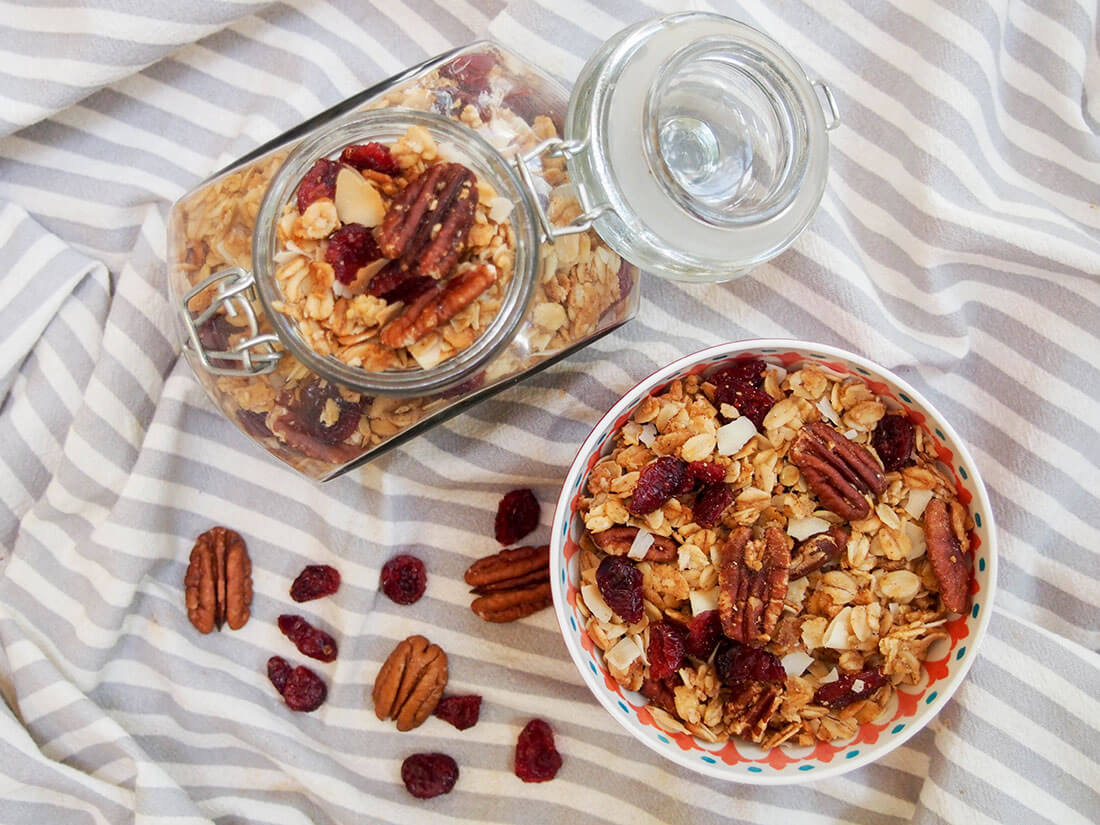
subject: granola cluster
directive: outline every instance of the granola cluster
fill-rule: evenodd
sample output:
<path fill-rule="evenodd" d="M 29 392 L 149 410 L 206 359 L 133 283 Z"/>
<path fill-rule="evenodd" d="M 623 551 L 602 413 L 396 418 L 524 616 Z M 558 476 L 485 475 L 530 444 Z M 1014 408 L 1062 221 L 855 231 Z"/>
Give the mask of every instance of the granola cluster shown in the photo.
<path fill-rule="evenodd" d="M 930 645 L 949 636 L 943 625 L 951 614 L 966 610 L 970 514 L 957 497 L 953 480 L 939 465 L 932 438 L 861 380 L 814 364 L 792 371 L 756 360 L 739 362 L 709 376 L 690 375 L 643 401 L 616 435 L 612 451 L 593 466 L 579 510 L 585 528 L 580 541 L 580 611 L 610 673 L 624 688 L 643 692 L 655 722 L 668 732 L 693 734 L 710 743 L 741 736 L 768 749 L 787 741 L 801 745 L 853 737 L 860 725 L 881 716 L 898 684 L 919 684 Z M 631 581 L 635 582 L 642 609 L 631 616 Z"/>
<path fill-rule="evenodd" d="M 315 350 L 369 371 L 425 368 L 439 363 L 470 345 L 491 323 L 514 272 L 516 252 L 508 204 L 486 180 L 476 180 L 477 205 L 460 260 L 450 278 L 462 294 L 446 302 L 414 293 L 372 295 L 364 287 L 386 273 L 387 256 L 356 266 L 360 238 L 347 238 L 347 259 L 327 253 L 336 238 L 376 208 L 384 215 L 413 180 L 420 179 L 433 167 L 455 162 L 454 148 L 438 144 L 425 130 L 414 128 L 388 148 L 397 168 L 386 171 L 358 164 L 359 182 L 347 175 L 359 197 L 330 195 L 287 204 L 278 225 L 277 280 L 284 296 L 277 309 L 291 317 Z M 456 403 L 463 393 L 510 378 L 624 321 L 637 273 L 590 230 L 542 245 L 533 297 L 513 343 L 457 394 L 405 398 L 367 397 L 327 383 L 286 353 L 272 374 L 246 378 L 198 375 L 228 416 L 275 455 L 310 476 L 326 477 L 420 421 Z M 400 107 L 445 114 L 473 129 L 509 159 L 558 134 L 562 101 L 545 99 L 545 90 L 510 55 L 492 50 L 457 57 L 424 75 L 404 82 L 368 104 L 365 109 Z M 279 150 L 208 183 L 176 205 L 170 229 L 169 274 L 178 295 L 232 265 L 251 270 L 252 237 L 260 202 L 287 155 Z M 545 157 L 533 171 L 540 200 L 555 225 L 565 225 L 581 212 L 561 158 Z M 230 351 L 246 337 L 245 318 L 219 314 L 198 331 L 207 351 Z M 210 305 L 215 293 L 209 288 L 188 305 L 194 316 Z M 302 185 L 324 189 L 329 182 L 320 172 Z M 351 199 L 356 220 L 341 220 L 340 207 Z M 256 303 L 260 332 L 272 330 Z M 418 298 L 422 301 L 417 313 L 409 312 Z"/>

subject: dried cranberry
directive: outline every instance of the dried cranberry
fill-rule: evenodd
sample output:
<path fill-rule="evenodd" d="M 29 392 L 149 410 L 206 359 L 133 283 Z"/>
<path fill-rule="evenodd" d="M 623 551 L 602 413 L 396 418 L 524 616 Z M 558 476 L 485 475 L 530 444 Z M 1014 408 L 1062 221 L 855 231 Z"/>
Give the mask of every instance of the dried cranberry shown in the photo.
<path fill-rule="evenodd" d="M 298 576 L 294 581 L 290 589 L 290 595 L 297 602 L 303 602 L 323 597 L 337 592 L 341 582 L 340 574 L 336 569 L 328 565 L 308 565 Z"/>
<path fill-rule="evenodd" d="M 681 627 L 664 620 L 649 624 L 650 637 L 647 649 L 651 677 L 657 679 L 667 678 L 679 670 L 684 658 L 685 646 L 684 632 Z"/>
<path fill-rule="evenodd" d="M 284 690 L 292 669 L 288 662 L 280 656 L 271 656 L 267 663 L 267 671 L 269 679 L 281 695 Z"/>
<path fill-rule="evenodd" d="M 328 444 L 339 444 L 357 430 L 361 416 L 362 401 L 357 403 L 345 400 L 334 385 L 324 383 L 318 379 L 310 382 L 301 388 L 289 406 L 293 415 L 293 423 L 308 433 Z M 330 425 L 325 425 L 323 420 L 330 400 L 335 403 L 338 411 L 337 420 Z"/>
<path fill-rule="evenodd" d="M 328 239 L 328 244 L 325 254 L 325 260 L 332 266 L 337 280 L 344 284 L 350 284 L 355 280 L 359 269 L 365 265 L 381 258 L 382 254 L 369 228 L 357 223 L 348 223 L 332 232 Z"/>
<path fill-rule="evenodd" d="M 718 524 L 725 510 L 733 503 L 735 496 L 728 484 L 720 483 L 710 485 L 703 489 L 697 497 L 693 510 L 693 516 L 695 523 L 702 527 L 712 527 Z"/>
<path fill-rule="evenodd" d="M 252 436 L 259 438 L 265 438 L 274 435 L 266 425 L 267 413 L 250 411 L 251 410 L 238 409 L 236 413 L 238 420 L 245 431 Z"/>
<path fill-rule="evenodd" d="M 767 682 L 774 681 L 783 682 L 786 678 L 786 673 L 779 659 L 773 654 L 761 648 L 757 648 L 731 641 L 718 652 L 715 661 L 715 667 L 719 678 L 724 684 L 732 686 L 745 681 Z"/>
<path fill-rule="evenodd" d="M 693 461 L 688 466 L 688 471 L 693 478 L 703 484 L 716 484 L 724 481 L 727 472 L 725 467 L 716 463 L 703 461 Z"/>
<path fill-rule="evenodd" d="M 463 90 L 478 94 L 488 91 L 489 87 L 488 74 L 496 63 L 496 59 L 491 55 L 484 53 L 474 53 L 457 57 L 440 68 L 439 73 L 444 77 L 454 80 Z"/>
<path fill-rule="evenodd" d="M 596 577 L 597 586 L 607 605 L 628 624 L 638 623 L 644 614 L 641 571 L 625 558 L 620 556 L 606 556 L 597 568 Z"/>
<path fill-rule="evenodd" d="M 712 376 L 710 380 L 717 385 L 726 380 L 733 380 L 749 384 L 758 388 L 762 387 L 764 382 L 764 374 L 768 366 L 763 360 L 757 359 L 739 361 L 724 368 Z"/>
<path fill-rule="evenodd" d="M 538 526 L 540 509 L 538 502 L 531 490 L 526 488 L 510 491 L 500 500 L 495 520 L 495 538 L 502 545 L 511 544 L 526 536 Z"/>
<path fill-rule="evenodd" d="M 340 167 L 340 163 L 324 158 L 317 160 L 303 178 L 297 190 L 297 204 L 299 212 L 304 213 L 308 206 L 318 199 L 334 197 L 336 180 Z"/>
<path fill-rule="evenodd" d="M 688 625 L 685 649 L 687 654 L 702 660 L 708 659 L 723 635 L 719 614 L 717 610 L 709 610 L 696 615 Z"/>
<path fill-rule="evenodd" d="M 441 699 L 432 714 L 451 724 L 459 730 L 465 730 L 475 725 L 478 721 L 482 697 L 478 695 L 464 695 L 460 696 L 448 696 Z"/>
<path fill-rule="evenodd" d="M 303 666 L 297 666 L 289 675 L 284 686 L 282 693 L 285 702 L 290 709 L 299 712 L 311 712 L 319 707 L 324 701 L 327 696 L 327 688 L 322 679 L 313 671 Z"/>
<path fill-rule="evenodd" d="M 872 435 L 871 443 L 882 462 L 885 471 L 889 472 L 899 470 L 913 462 L 912 453 L 914 444 L 915 428 L 913 423 L 905 414 L 893 414 L 882 417 Z"/>
<path fill-rule="evenodd" d="M 619 301 L 625 299 L 631 292 L 635 282 L 633 266 L 624 258 L 617 273 L 617 277 L 619 288 Z"/>
<path fill-rule="evenodd" d="M 742 380 L 730 377 L 725 377 L 717 385 L 715 393 L 715 402 L 720 408 L 722 404 L 729 404 L 737 409 L 741 415 L 750 419 L 758 430 L 762 430 L 764 418 L 776 402 L 768 393 Z"/>
<path fill-rule="evenodd" d="M 646 678 L 638 691 L 653 704 L 671 713 L 675 713 L 675 704 L 674 689 L 676 685 L 683 682 L 679 677 L 675 676 L 662 679 Z"/>
<path fill-rule="evenodd" d="M 562 757 L 555 747 L 553 732 L 549 725 L 541 719 L 531 719 L 519 734 L 515 754 L 514 769 L 516 776 L 525 782 L 541 782 L 553 779 L 562 765 Z"/>
<path fill-rule="evenodd" d="M 414 555 L 402 554 L 387 561 L 382 568 L 380 577 L 382 590 L 393 602 L 403 605 L 412 604 L 422 597 L 426 588 L 426 573 L 424 563 Z"/>
<path fill-rule="evenodd" d="M 680 459 L 670 456 L 662 456 L 642 468 L 634 490 L 629 510 L 633 515 L 642 516 L 653 512 L 662 506 L 674 495 L 681 491 L 687 475 L 687 464 Z"/>
<path fill-rule="evenodd" d="M 484 385 L 486 378 L 486 371 L 482 370 L 470 378 L 454 386 L 440 392 L 439 397 L 444 398 L 455 398 L 462 397 L 480 388 Z"/>
<path fill-rule="evenodd" d="M 692 474 L 685 469 L 681 482 L 678 488 L 674 491 L 673 496 L 684 495 L 690 494 L 695 489 L 697 480 Z"/>
<path fill-rule="evenodd" d="M 380 296 L 388 303 L 403 302 L 407 304 L 411 304 L 428 292 L 435 288 L 438 282 L 430 276 L 415 276 L 403 279 L 393 288 Z"/>
<path fill-rule="evenodd" d="M 401 773 L 402 780 L 410 795 L 420 799 L 427 799 L 448 793 L 453 789 L 459 774 L 458 766 L 454 759 L 448 755 L 440 753 L 417 753 L 409 756 L 402 762 Z"/>
<path fill-rule="evenodd" d="M 221 313 L 214 315 L 196 329 L 203 348 L 206 352 L 220 351 L 224 352 L 230 350 L 230 336 L 241 331 L 226 319 Z M 216 359 L 216 365 L 231 365 L 224 359 Z"/>
<path fill-rule="evenodd" d="M 400 168 L 394 158 L 388 146 L 377 142 L 369 142 L 365 144 L 346 146 L 340 157 L 341 161 L 359 170 L 368 169 L 390 175 L 396 175 L 400 172 Z"/>
<path fill-rule="evenodd" d="M 530 125 L 534 119 L 540 112 L 540 106 L 532 90 L 524 88 L 512 91 L 503 97 L 502 106 L 511 110 Z"/>
<path fill-rule="evenodd" d="M 814 695 L 814 702 L 834 710 L 840 710 L 856 701 L 868 698 L 886 683 L 887 679 L 883 673 L 874 667 L 860 672 L 844 674 L 834 681 L 820 686 Z"/>
<path fill-rule="evenodd" d="M 332 662 L 337 656 L 338 648 L 333 636 L 313 626 L 301 616 L 290 614 L 283 614 L 278 617 L 278 626 L 281 632 L 293 642 L 301 653 L 312 658 L 325 662 Z"/>

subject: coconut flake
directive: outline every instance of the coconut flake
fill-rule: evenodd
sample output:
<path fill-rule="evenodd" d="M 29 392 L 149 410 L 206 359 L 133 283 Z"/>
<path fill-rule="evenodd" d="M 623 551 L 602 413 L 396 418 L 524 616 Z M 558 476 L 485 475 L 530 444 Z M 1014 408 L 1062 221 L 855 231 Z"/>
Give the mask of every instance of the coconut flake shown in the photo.
<path fill-rule="evenodd" d="M 442 362 L 442 338 L 438 336 L 432 336 L 409 345 L 408 349 L 422 369 L 429 369 Z"/>
<path fill-rule="evenodd" d="M 915 490 L 910 491 L 905 507 L 906 511 L 915 519 L 921 518 L 926 507 L 933 496 L 933 490 Z"/>
<path fill-rule="evenodd" d="M 586 606 L 596 619 L 604 623 L 611 623 L 614 614 L 603 598 L 597 586 L 592 584 L 586 584 L 581 587 L 581 596 Z"/>
<path fill-rule="evenodd" d="M 642 560 L 654 542 L 654 536 L 644 529 L 639 528 L 627 553 L 628 557 L 635 560 Z"/>
<path fill-rule="evenodd" d="M 787 533 L 797 541 L 801 541 L 813 535 L 826 531 L 831 527 L 830 523 L 818 517 L 811 516 L 809 517 L 792 519 L 788 522 Z"/>
<path fill-rule="evenodd" d="M 814 661 L 813 657 L 802 651 L 795 650 L 780 659 L 781 663 L 786 671 L 787 675 L 801 676 Z"/>
<path fill-rule="evenodd" d="M 840 675 L 837 669 L 833 668 L 830 672 L 820 679 L 820 685 L 828 684 L 837 681 Z"/>
<path fill-rule="evenodd" d="M 300 255 L 305 255 L 305 253 L 300 250 L 291 247 L 291 243 L 288 243 L 286 248 L 274 254 L 272 257 L 273 262 L 278 265 L 281 265 L 294 258 Z"/>
<path fill-rule="evenodd" d="M 831 621 L 823 635 L 822 646 L 837 650 L 846 650 L 849 646 L 849 632 L 851 625 L 851 613 L 853 609 L 849 606 L 845 606 Z"/>
<path fill-rule="evenodd" d="M 858 437 L 859 433 L 854 429 L 849 429 L 844 433 L 845 437 L 849 440 L 854 440 Z"/>
<path fill-rule="evenodd" d="M 689 591 L 689 597 L 693 615 L 697 616 L 702 613 L 711 610 L 717 609 L 718 603 L 718 588 L 715 587 L 705 591 L 693 590 Z"/>
<path fill-rule="evenodd" d="M 605 653 L 605 659 L 608 665 L 621 672 L 627 671 L 632 663 L 641 657 L 641 650 L 630 636 L 623 638 L 613 647 Z"/>
<path fill-rule="evenodd" d="M 823 397 L 817 402 L 816 406 L 823 416 L 835 425 L 840 425 L 840 418 L 828 399 Z"/>
<path fill-rule="evenodd" d="M 855 679 L 852 684 L 852 691 L 856 693 L 863 691 L 867 684 L 861 679 Z"/>
<path fill-rule="evenodd" d="M 805 575 L 793 581 L 789 581 L 785 598 L 786 603 L 800 609 L 809 585 L 809 578 Z"/>
<path fill-rule="evenodd" d="M 489 219 L 495 223 L 500 223 L 508 217 L 514 206 L 510 199 L 499 196 L 492 199 L 489 203 Z"/>
<path fill-rule="evenodd" d="M 438 141 L 436 145 L 437 150 L 437 154 L 441 159 L 462 164 L 468 166 L 472 166 L 473 162 L 468 153 L 464 151 L 457 145 L 448 141 Z"/>
<path fill-rule="evenodd" d="M 652 445 L 652 444 L 658 436 L 658 432 L 655 425 L 651 423 L 647 423 L 642 428 L 638 436 L 638 441 L 648 447 Z"/>
<path fill-rule="evenodd" d="M 719 455 L 731 455 L 737 452 L 753 437 L 757 435 L 757 431 L 751 420 L 742 416 L 719 428 L 717 432 L 717 446 Z"/>

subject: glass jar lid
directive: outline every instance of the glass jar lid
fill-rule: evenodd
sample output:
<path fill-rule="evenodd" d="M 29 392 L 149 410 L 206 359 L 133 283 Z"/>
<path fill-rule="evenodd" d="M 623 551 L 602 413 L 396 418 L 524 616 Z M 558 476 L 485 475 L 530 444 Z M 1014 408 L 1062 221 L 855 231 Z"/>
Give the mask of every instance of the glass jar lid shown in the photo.
<path fill-rule="evenodd" d="M 587 203 L 594 228 L 618 253 L 655 274 L 680 280 L 718 281 L 731 279 L 784 250 L 811 220 L 823 194 L 827 173 L 828 131 L 840 122 L 831 93 L 823 83 L 809 80 L 793 56 L 757 29 L 720 15 L 690 12 L 643 22 L 610 39 L 584 67 L 571 101 L 561 152 L 566 154 L 582 203 Z"/>

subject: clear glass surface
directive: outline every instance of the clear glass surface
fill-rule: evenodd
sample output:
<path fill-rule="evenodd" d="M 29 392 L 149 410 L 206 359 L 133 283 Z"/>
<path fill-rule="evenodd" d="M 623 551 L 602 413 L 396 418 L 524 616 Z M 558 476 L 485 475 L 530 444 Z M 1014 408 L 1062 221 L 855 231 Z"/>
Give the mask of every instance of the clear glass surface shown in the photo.
<path fill-rule="evenodd" d="M 788 206 L 798 192 L 807 164 L 807 129 L 797 105 L 795 90 L 765 53 L 720 37 L 691 44 L 672 57 L 658 74 L 646 102 L 645 125 L 648 163 L 666 190 L 682 207 L 705 221 L 721 226 L 751 224 L 766 220 Z"/>
<path fill-rule="evenodd" d="M 569 168 L 591 204 L 602 211 L 592 225 L 612 248 L 650 273 L 677 280 L 711 282 L 734 279 L 786 249 L 814 216 L 824 190 L 828 168 L 828 137 L 821 105 L 804 71 L 790 54 L 763 33 L 727 17 L 703 12 L 684 12 L 637 24 L 610 38 L 581 69 L 564 128 L 572 151 Z"/>

